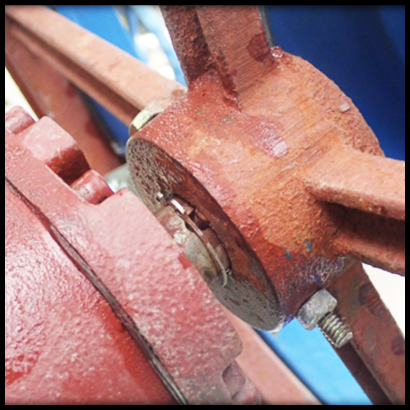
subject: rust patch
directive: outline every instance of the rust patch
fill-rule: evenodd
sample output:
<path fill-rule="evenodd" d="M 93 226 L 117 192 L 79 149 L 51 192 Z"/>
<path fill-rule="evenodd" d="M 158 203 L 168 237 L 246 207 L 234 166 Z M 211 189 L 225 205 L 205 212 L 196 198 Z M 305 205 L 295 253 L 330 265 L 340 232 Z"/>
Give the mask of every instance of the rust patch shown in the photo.
<path fill-rule="evenodd" d="M 392 342 L 391 349 L 393 353 L 397 356 L 400 356 L 405 355 L 405 341 L 401 336 L 397 336 Z"/>
<path fill-rule="evenodd" d="M 274 158 L 280 158 L 288 153 L 288 146 L 284 139 L 280 137 L 278 133 L 277 128 L 274 124 L 262 121 L 257 126 L 255 132 L 255 138 L 256 144 L 266 152 L 270 156 Z"/>
<path fill-rule="evenodd" d="M 368 309 L 370 313 L 376 316 L 381 316 L 386 312 L 386 308 L 381 300 L 379 295 L 376 290 L 371 283 L 366 283 L 360 287 L 359 294 L 359 299 L 360 303 Z"/>
<path fill-rule="evenodd" d="M 265 33 L 260 33 L 254 35 L 248 43 L 247 50 L 250 56 L 257 61 L 262 63 L 268 60 L 270 56 L 269 55 L 269 49 Z"/>

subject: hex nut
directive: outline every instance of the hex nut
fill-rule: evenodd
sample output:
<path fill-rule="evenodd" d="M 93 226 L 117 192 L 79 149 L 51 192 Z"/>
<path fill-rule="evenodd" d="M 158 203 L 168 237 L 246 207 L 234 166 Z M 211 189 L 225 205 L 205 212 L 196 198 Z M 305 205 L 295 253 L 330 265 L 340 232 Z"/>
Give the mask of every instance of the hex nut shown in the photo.
<path fill-rule="evenodd" d="M 301 324 L 308 330 L 312 330 L 325 315 L 330 312 L 334 310 L 337 304 L 337 300 L 325 289 L 322 289 L 314 294 L 299 310 L 296 317 Z"/>

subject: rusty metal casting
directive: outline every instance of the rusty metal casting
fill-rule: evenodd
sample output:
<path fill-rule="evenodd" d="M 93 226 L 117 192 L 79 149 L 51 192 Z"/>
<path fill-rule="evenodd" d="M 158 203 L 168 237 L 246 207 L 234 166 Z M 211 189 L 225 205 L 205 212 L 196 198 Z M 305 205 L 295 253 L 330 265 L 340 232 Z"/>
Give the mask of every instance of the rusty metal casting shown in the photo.
<path fill-rule="evenodd" d="M 201 211 L 224 244 L 232 264 L 231 283 L 219 298 L 223 304 L 253 325 L 263 329 L 279 328 L 293 316 L 307 298 L 341 274 L 350 264 L 350 252 L 340 252 L 339 236 L 349 227 L 346 215 L 341 226 L 340 206 L 329 206 L 316 192 L 333 192 L 329 187 L 332 181 L 338 187 L 339 196 L 330 194 L 326 200 L 395 218 L 404 218 L 404 166 L 401 162 L 375 157 L 382 152 L 374 135 L 350 100 L 332 82 L 306 62 L 284 52 L 278 57 L 274 57 L 268 45 L 257 9 L 251 8 L 164 7 L 164 14 L 189 85 L 189 91 L 162 114 L 155 118 L 130 139 L 127 151 L 128 164 L 145 203 L 155 212 L 158 208 L 154 194 L 159 191 L 168 196 L 177 195 Z M 371 169 L 384 175 L 382 180 L 388 191 L 379 198 L 377 188 L 362 183 L 362 192 L 352 178 L 352 188 L 346 191 L 337 180 L 322 181 L 309 171 L 325 162 L 340 170 L 336 175 L 340 180 L 345 162 L 350 156 L 358 171 L 362 160 L 364 166 L 374 163 Z M 399 257 L 383 262 L 387 252 L 372 256 L 362 246 L 360 251 L 377 265 L 402 271 L 404 259 Z M 402 222 L 394 219 L 392 231 L 397 242 L 394 250 L 400 256 L 404 256 Z M 362 212 L 363 225 L 369 220 L 375 222 L 372 215 Z M 358 241 L 365 238 L 359 232 Z"/>
<path fill-rule="evenodd" d="M 138 386 L 139 375 L 147 362 L 143 361 L 134 371 L 129 366 L 125 347 L 132 357 L 143 353 L 164 384 L 180 403 L 230 403 L 247 404 L 258 401 L 258 395 L 254 387 L 243 375 L 234 360 L 241 350 L 241 344 L 219 304 L 182 251 L 135 195 L 125 189 L 114 195 L 103 180 L 93 171 L 85 172 L 88 167 L 84 157 L 80 155 L 73 139 L 49 119 L 45 118 L 34 124 L 28 120 L 25 112 L 17 108 L 6 115 L 6 195 L 10 204 L 18 202 L 18 213 L 9 205 L 6 212 L 7 229 L 6 234 L 6 286 L 7 290 L 6 315 L 6 383 L 6 403 L 23 402 L 22 389 L 29 389 L 23 396 L 30 400 L 60 403 L 69 402 L 117 401 L 134 402 L 172 402 L 155 373 L 149 377 L 153 384 L 147 388 L 147 380 Z M 88 370 L 94 378 L 101 377 L 110 389 L 97 395 L 94 388 L 88 388 Z M 42 280 L 30 291 L 31 280 L 25 283 L 28 276 L 37 277 L 37 262 L 42 266 L 51 266 L 54 270 L 40 269 Z M 33 220 L 36 231 L 20 229 L 14 232 L 13 226 L 24 226 L 24 220 Z M 117 392 L 124 397 L 112 396 L 113 390 L 125 377 L 124 386 Z M 88 358 L 81 357 L 87 347 L 97 350 Z M 112 341 L 98 341 L 114 332 L 119 335 Z M 58 349 L 64 349 L 64 343 L 70 347 L 55 356 L 53 341 Z M 110 348 L 114 357 L 124 357 L 111 366 Z M 70 392 L 82 383 L 83 388 L 71 397 Z M 95 315 L 96 322 L 88 332 L 86 327 Z M 54 286 L 49 287 L 46 278 L 52 274 Z M 45 393 L 35 395 L 41 381 Z M 18 289 L 23 289 L 20 300 L 13 296 Z M 38 244 L 31 245 L 31 235 L 38 238 Z M 88 284 L 82 291 L 77 290 L 84 281 Z M 101 295 L 92 290 L 88 279 Z M 95 354 L 106 356 L 96 361 Z M 158 397 L 148 396 L 157 390 Z M 117 381 L 117 373 L 125 375 Z M 15 288 L 19 278 L 23 283 Z M 95 335 L 101 325 L 101 334 Z"/>
<path fill-rule="evenodd" d="M 256 7 L 193 7 L 179 6 L 162 8 L 189 87 L 188 92 L 131 137 L 127 149 L 127 161 L 142 199 L 154 213 L 159 209 L 154 195 L 159 191 L 168 198 L 176 196 L 186 201 L 201 212 L 224 245 L 231 263 L 231 275 L 226 287 L 210 286 L 221 302 L 233 312 L 254 326 L 263 329 L 278 329 L 293 317 L 306 300 L 318 290 L 327 287 L 352 265 L 355 257 L 393 272 L 404 274 L 405 268 L 405 166 L 403 162 L 384 158 L 376 138 L 350 99 L 332 82 L 308 63 L 283 51 L 270 49 Z M 369 344 L 360 348 L 373 349 Z"/>
<path fill-rule="evenodd" d="M 405 163 L 385 158 L 376 138 L 351 100 L 331 81 L 307 62 L 278 48 L 270 48 L 256 7 L 233 7 L 165 6 L 162 10 L 188 84 L 188 90 L 156 74 L 134 59 L 47 9 L 7 6 L 6 11 L 6 34 L 28 52 L 52 65 L 56 71 L 99 102 L 129 126 L 139 111 L 149 106 L 161 107 L 141 127 L 135 125 L 127 149 L 127 160 L 136 186 L 146 205 L 155 213 L 164 206 L 156 200 L 159 192 L 169 201 L 177 197 L 199 212 L 222 244 L 229 260 L 231 274 L 225 287 L 218 281 L 211 281 L 210 287 L 224 305 L 247 322 L 260 329 L 280 329 L 316 291 L 325 288 L 338 300 L 337 312 L 353 332 L 353 341 L 338 352 L 374 402 L 404 403 L 404 339 L 386 308 L 381 314 L 367 313 L 375 306 L 383 306 L 376 291 L 361 271 L 357 259 L 399 274 L 405 274 Z M 355 293 L 359 282 L 369 295 L 360 306 Z"/>

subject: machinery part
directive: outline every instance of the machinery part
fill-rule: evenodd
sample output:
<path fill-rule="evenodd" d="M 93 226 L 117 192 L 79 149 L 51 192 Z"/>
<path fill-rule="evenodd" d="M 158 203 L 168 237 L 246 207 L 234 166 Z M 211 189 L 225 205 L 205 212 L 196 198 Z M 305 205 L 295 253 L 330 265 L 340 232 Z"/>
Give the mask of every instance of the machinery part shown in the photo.
<path fill-rule="evenodd" d="M 106 108 L 119 119 L 128 126 L 139 112 L 148 106 L 151 102 L 156 101 L 165 107 L 183 92 L 184 87 L 172 81 L 168 80 L 128 54 L 68 20 L 52 10 L 38 6 L 16 7 L 11 6 L 6 8 L 6 32 L 12 37 L 14 41 L 29 47 L 32 54 L 51 65 L 54 69 Z"/>
<path fill-rule="evenodd" d="M 241 285 L 230 294 L 226 286 L 225 304 L 248 321 L 264 328 L 279 327 L 294 315 L 305 301 L 320 288 L 327 287 L 337 297 L 337 292 L 330 288 L 333 278 L 340 285 L 347 272 L 358 270 L 350 256 L 358 257 L 403 275 L 405 268 L 404 223 L 394 217 L 404 215 L 404 164 L 374 157 L 382 153 L 373 134 L 349 99 L 329 80 L 307 63 L 278 49 L 269 50 L 256 10 L 250 8 L 181 8 L 167 8 L 168 24 L 189 85 L 189 92 L 135 135 L 128 151 L 134 181 L 139 181 L 147 194 L 144 200 L 156 207 L 155 194 L 176 195 L 200 210 L 223 243 L 233 266 L 245 266 L 244 272 L 233 272 L 231 283 L 241 276 Z M 398 378 L 404 380 L 404 357 L 392 358 L 389 344 L 376 339 L 361 339 L 361 330 L 367 325 L 376 332 L 386 324 L 392 335 L 404 341 L 387 310 L 383 318 L 366 316 L 361 309 L 351 309 L 347 314 L 339 304 L 343 316 L 354 333 L 353 351 L 348 344 L 338 351 L 374 402 L 386 400 L 403 403 L 404 384 L 392 382 Z M 28 9 L 7 7 L 6 18 L 19 41 L 39 56 L 49 53 L 62 57 L 73 52 L 54 38 L 53 25 L 36 24 L 47 14 L 47 22 L 63 20 L 38 6 L 34 19 Z M 86 69 L 91 74 L 93 87 L 74 75 L 61 62 L 55 67 L 109 108 L 129 94 L 129 87 L 120 80 L 111 91 L 119 94 L 119 98 L 103 101 L 100 93 L 106 90 L 104 76 L 107 71 L 103 63 L 88 65 Z M 362 192 L 360 184 L 368 178 L 369 172 L 375 175 L 375 181 L 390 187 L 387 193 L 381 189 Z M 339 179 L 323 185 L 327 203 L 321 200 L 320 170 L 330 168 Z M 339 177 L 348 167 L 352 157 L 355 180 L 341 184 Z M 383 358 L 397 364 L 397 372 L 383 374 Z M 86 66 L 81 62 L 70 59 L 68 66 L 80 72 Z M 134 78 L 133 87 L 146 86 L 145 76 Z M 351 297 L 347 287 L 343 293 L 347 307 Z M 118 103 L 119 116 L 129 106 Z M 93 63 L 105 58 L 97 53 L 92 56 Z M 366 199 L 362 201 L 352 198 L 359 193 Z M 369 163 L 371 168 L 361 167 L 361 163 Z M 63 24 L 69 33 L 69 24 L 64 20 Z M 226 26 L 231 28 L 230 33 L 223 33 Z M 135 113 L 145 107 L 136 107 Z M 375 238 L 375 229 L 381 234 Z"/>
<path fill-rule="evenodd" d="M 49 116 L 74 137 L 89 163 L 91 167 L 103 175 L 122 164 L 122 160 L 116 156 L 107 142 L 105 137 L 92 117 L 87 107 L 76 88 L 50 64 L 39 56 L 34 54 L 12 34 L 13 30 L 10 20 L 6 19 L 5 42 L 5 62 L 6 66 L 38 117 Z"/>
<path fill-rule="evenodd" d="M 5 404 L 117 404 L 146 403 L 169 404 L 176 403 L 141 351 L 116 319 L 107 303 L 55 242 L 37 217 L 6 185 L 5 192 Z"/>
<path fill-rule="evenodd" d="M 405 404 L 405 337 L 391 315 L 360 263 L 355 263 L 330 285 L 329 292 L 339 301 L 335 312 L 343 318 L 344 322 L 352 332 L 354 336 L 350 343 L 336 351 L 360 384 L 373 403 L 384 403 Z"/>
<path fill-rule="evenodd" d="M 154 102 L 149 106 L 145 108 L 139 113 L 137 115 L 132 122 L 129 129 L 129 135 L 133 135 L 133 134 L 141 129 L 147 123 L 152 119 L 159 114 L 164 110 L 162 106 L 157 104 Z"/>
<path fill-rule="evenodd" d="M 314 294 L 298 311 L 297 318 L 302 325 L 308 330 L 312 330 L 317 325 L 325 336 L 336 348 L 340 348 L 352 339 L 353 335 L 348 328 L 338 316 L 333 311 L 337 305 L 337 301 L 327 290 L 323 289 Z"/>
<path fill-rule="evenodd" d="M 321 404 L 318 400 L 297 377 L 266 344 L 253 329 L 226 309 L 225 313 L 237 332 L 243 345 L 243 350 L 236 360 L 249 380 L 254 384 L 261 396 L 262 404 L 278 404 L 282 403 L 293 404 Z M 157 199 L 164 207 L 156 216 L 168 232 L 182 248 L 187 257 L 207 282 L 206 272 L 209 267 L 213 268 L 212 261 L 205 259 L 205 264 L 200 264 L 202 252 L 195 248 L 192 243 L 197 237 L 190 238 L 185 242 L 192 246 L 184 247 L 184 239 L 186 234 L 190 235 L 194 234 L 183 225 L 185 229 L 181 230 L 181 220 L 166 202 L 164 196 L 158 192 Z M 119 189 L 127 188 L 137 194 L 127 167 L 122 166 L 105 177 L 110 186 L 114 187 L 116 193 Z M 205 229 L 208 225 L 203 216 L 198 214 L 194 219 L 199 226 Z M 273 385 L 280 385 L 280 389 L 272 389 Z M 170 219 L 164 218 L 163 213 L 169 215 Z"/>
<path fill-rule="evenodd" d="M 337 348 L 340 348 L 350 341 L 353 337 L 352 333 L 339 317 L 333 313 L 329 313 L 321 318 L 318 323 L 318 327 L 327 339 L 333 345 Z"/>
<path fill-rule="evenodd" d="M 238 356 L 236 360 L 246 375 L 252 382 L 260 393 L 262 400 L 262 404 L 279 405 L 277 404 L 314 405 L 320 404 L 319 400 L 309 390 L 281 360 L 276 355 L 258 335 L 255 339 L 255 331 L 247 324 L 242 321 L 226 309 L 226 314 L 240 337 L 244 347 L 242 353 Z"/>
<path fill-rule="evenodd" d="M 219 299 L 226 307 L 257 328 L 277 330 L 293 317 L 307 299 L 320 289 L 326 288 L 353 264 L 356 257 L 396 273 L 405 274 L 405 163 L 384 158 L 375 136 L 351 101 L 332 82 L 306 62 L 285 52 L 270 51 L 256 8 L 180 7 L 163 7 L 163 12 L 189 87 L 188 93 L 143 127 L 128 142 L 127 159 L 134 182 L 143 200 L 154 213 L 159 209 L 154 195 L 161 191 L 165 197 L 177 196 L 200 211 L 222 242 L 232 265 L 232 276 Z M 374 239 L 375 228 L 380 235 Z M 344 177 L 347 163 L 349 170 Z"/>
<path fill-rule="evenodd" d="M 240 342 L 218 303 L 189 261 L 153 216 L 133 194 L 126 190 L 113 195 L 103 180 L 93 172 L 87 172 L 75 180 L 71 189 L 66 182 L 74 179 L 74 169 L 82 170 L 88 168 L 83 156 L 74 164 L 69 160 L 76 146 L 72 139 L 70 148 L 67 134 L 48 119 L 34 124 L 26 121 L 26 113 L 18 109 L 6 115 L 6 123 L 26 124 L 29 128 L 11 127 L 16 133 L 5 130 L 6 148 L 6 190 L 21 202 L 32 219 L 37 219 L 46 231 L 47 237 L 71 265 L 85 276 L 104 298 L 104 304 L 114 312 L 117 329 L 123 326 L 174 397 L 181 403 L 250 403 L 259 401 L 256 390 L 244 377 L 234 360 L 241 350 Z M 61 144 L 61 151 L 51 145 L 49 155 L 39 156 L 39 141 L 45 141 L 51 133 Z M 27 355 L 35 348 L 37 338 L 19 341 L 20 357 Z M 58 380 L 58 374 L 51 373 L 53 369 L 62 358 L 54 356 L 46 349 L 50 362 L 50 378 Z M 43 366 L 38 373 L 34 371 L 32 382 L 45 376 Z M 6 388 L 6 395 L 12 403 L 19 400 L 19 394 L 9 395 Z M 12 315 L 7 317 L 6 329 L 16 324 Z M 53 386 L 50 401 L 58 402 L 58 394 Z M 16 338 L 6 343 L 6 349 L 14 349 Z M 39 339 L 54 331 L 48 327 L 46 334 L 39 330 Z M 26 330 L 34 332 L 36 324 L 31 322 Z M 26 381 L 22 375 L 17 384 L 21 387 Z M 82 345 L 86 345 L 89 332 L 85 332 Z M 51 168 L 58 163 L 59 177 Z M 46 285 L 42 282 L 41 290 L 48 294 Z M 28 272 L 35 273 L 35 267 L 27 266 Z M 83 401 L 91 396 L 78 394 Z M 78 317 L 74 316 L 71 323 L 78 323 Z M 38 351 L 39 361 L 45 352 Z M 20 266 L 24 273 L 26 267 L 24 263 Z M 42 306 L 43 310 L 50 308 L 49 304 Z M 82 375 L 76 375 L 76 380 L 82 380 Z M 19 309 L 17 302 L 11 309 Z M 60 158 L 57 163 L 52 154 Z M 47 260 L 47 248 L 43 256 Z M 197 338 L 201 339 L 201 345 L 196 342 Z M 43 150 L 49 150 L 45 144 Z"/>
<path fill-rule="evenodd" d="M 327 290 L 323 289 L 314 294 L 300 309 L 297 314 L 297 318 L 300 323 L 308 330 L 312 330 L 326 314 L 333 311 L 337 305 L 337 301 Z"/>
<path fill-rule="evenodd" d="M 123 162 L 109 146 L 100 124 L 96 124 L 76 87 L 87 93 L 120 119 L 128 127 L 138 112 L 145 108 L 153 101 L 165 107 L 184 91 L 182 86 L 163 77 L 125 52 L 104 41 L 46 7 L 25 7 L 19 6 L 7 8 L 5 20 L 5 64 L 39 118 L 46 116 L 51 117 L 74 137 L 93 169 L 104 174 L 116 168 Z M 38 39 L 34 33 L 42 33 Z"/>
<path fill-rule="evenodd" d="M 161 193 L 157 193 L 157 198 L 165 207 L 160 209 L 155 213 L 158 220 L 173 237 L 176 242 L 181 246 L 186 255 L 201 274 L 214 293 L 218 293 L 218 289 L 227 285 L 230 272 L 230 261 L 222 244 L 213 230 L 209 227 L 209 223 L 206 219 L 199 211 L 177 197 L 170 198 L 167 203 Z"/>
<path fill-rule="evenodd" d="M 331 161 L 335 169 L 346 162 L 346 158 L 361 158 L 368 163 L 382 153 L 376 139 L 358 111 L 334 84 L 306 62 L 283 52 L 282 57 L 274 58 L 268 46 L 256 9 L 245 7 L 232 12 L 226 8 L 186 7 L 164 8 L 164 14 L 189 85 L 189 92 L 130 139 L 127 150 L 127 159 L 135 184 L 147 206 L 154 212 L 159 208 L 154 195 L 159 191 L 168 196 L 177 195 L 203 213 L 227 250 L 232 266 L 232 279 L 219 299 L 225 306 L 257 328 L 277 330 L 296 313 L 305 300 L 340 274 L 351 264 L 350 252 L 342 253 L 338 235 L 346 229 L 349 215 L 340 215 L 341 208 L 318 201 L 310 187 L 314 177 L 308 170 Z M 368 212 L 384 208 L 387 216 L 394 217 L 403 206 L 404 166 L 401 162 L 377 158 L 379 172 L 397 165 L 396 174 L 387 172 L 382 181 L 391 187 L 398 183 L 397 207 L 375 197 L 373 188 L 366 198 L 373 198 L 374 207 L 365 206 Z M 386 252 L 369 252 L 363 246 L 362 256 L 368 255 L 373 263 L 401 271 L 404 260 L 403 222 L 396 221 L 386 236 L 380 236 L 381 247 L 388 248 L 394 237 L 394 251 L 402 257 L 394 259 L 396 266 L 386 263 Z M 363 240 L 371 222 L 383 227 L 385 217 L 375 221 L 372 215 L 361 212 L 361 233 L 356 234 L 357 240 Z M 334 198 L 338 203 L 356 205 L 343 200 L 344 192 L 340 189 L 341 199 Z M 191 51 L 192 37 L 201 46 Z M 224 28 L 228 25 L 233 28 L 227 33 Z M 347 105 L 350 109 L 338 109 Z"/>

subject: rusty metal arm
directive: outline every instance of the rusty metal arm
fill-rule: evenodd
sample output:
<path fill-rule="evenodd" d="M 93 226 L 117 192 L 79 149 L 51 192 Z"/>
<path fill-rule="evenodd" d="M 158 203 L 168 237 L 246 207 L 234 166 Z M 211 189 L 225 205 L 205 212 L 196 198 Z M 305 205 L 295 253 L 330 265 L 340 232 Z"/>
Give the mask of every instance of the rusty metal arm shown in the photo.
<path fill-rule="evenodd" d="M 39 6 L 24 7 L 18 6 L 7 6 L 5 10 L 6 16 L 6 32 L 30 49 L 31 53 L 46 61 L 62 74 L 71 82 L 97 101 L 128 126 L 139 111 L 154 101 L 162 101 L 164 107 L 185 89 L 182 85 L 167 79 L 134 58 L 130 55 L 77 25 L 50 9 Z"/>
<path fill-rule="evenodd" d="M 360 263 L 357 263 L 341 275 L 328 289 L 338 300 L 337 312 L 344 318 L 346 323 L 353 332 L 354 337 L 351 343 L 336 351 L 374 404 L 405 404 L 405 338 L 388 309 L 384 304 L 375 288 Z"/>
<path fill-rule="evenodd" d="M 85 155 L 91 167 L 103 175 L 119 166 L 123 161 L 113 151 L 105 137 L 104 132 L 96 123 L 86 104 L 75 86 L 50 64 L 39 56 L 34 55 L 27 46 L 13 35 L 16 31 L 15 27 L 10 19 L 6 17 L 5 26 L 5 65 L 27 100 L 35 112 L 38 118 L 45 116 L 52 118 L 75 138 L 80 148 Z"/>
<path fill-rule="evenodd" d="M 305 176 L 306 182 L 315 197 L 320 200 L 341 205 L 374 214 L 403 221 L 405 217 L 405 162 L 364 153 L 355 150 L 347 149 L 332 152 L 324 157 L 320 163 L 316 163 Z"/>
<path fill-rule="evenodd" d="M 334 150 L 326 154 L 321 160 L 306 170 L 303 177 L 309 190 L 318 200 L 347 207 L 330 206 L 328 209 L 339 228 L 338 234 L 335 240 L 335 246 L 338 251 L 345 254 L 351 254 L 372 265 L 398 274 L 405 275 L 405 162 L 368 154 L 355 150 L 347 148 L 343 150 Z"/>

